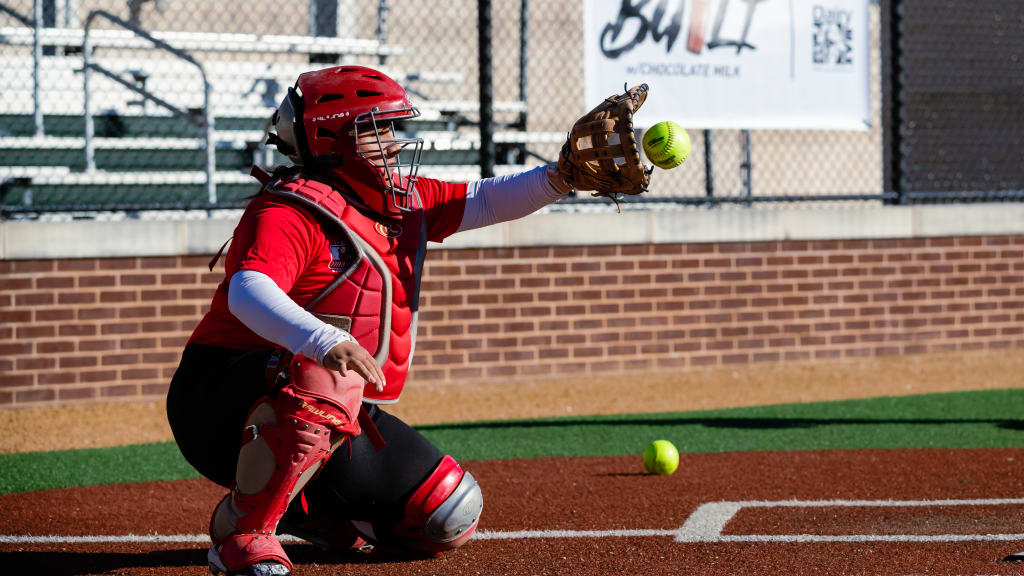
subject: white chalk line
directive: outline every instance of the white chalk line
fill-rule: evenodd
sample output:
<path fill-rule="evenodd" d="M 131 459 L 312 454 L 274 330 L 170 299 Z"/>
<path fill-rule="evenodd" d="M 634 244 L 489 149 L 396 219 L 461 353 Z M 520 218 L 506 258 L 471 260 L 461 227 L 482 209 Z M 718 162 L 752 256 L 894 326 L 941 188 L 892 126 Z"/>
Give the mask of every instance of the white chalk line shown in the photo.
<path fill-rule="evenodd" d="M 957 534 L 935 535 L 813 535 L 809 534 L 791 535 L 721 535 L 712 538 L 679 540 L 679 531 L 666 529 L 628 530 L 564 530 L 498 531 L 481 531 L 474 534 L 473 540 L 568 539 L 609 538 L 674 537 L 681 542 L 728 543 L 760 542 L 777 543 L 900 542 L 955 542 L 978 541 L 1024 541 L 1024 534 Z M 202 534 L 153 535 L 42 536 L 0 535 L 0 544 L 104 544 L 109 543 L 126 544 L 172 543 L 209 544 L 209 536 Z M 288 536 L 279 536 L 282 543 L 303 543 L 300 539 Z"/>
<path fill-rule="evenodd" d="M 48 544 L 121 543 L 210 543 L 210 537 L 205 534 L 176 534 L 168 535 L 152 534 L 142 535 L 128 534 L 126 535 L 94 535 L 72 536 L 48 535 L 37 536 L 25 535 L 0 535 L 0 544 Z M 294 536 L 281 535 L 278 540 L 289 543 L 304 542 Z"/>
<path fill-rule="evenodd" d="M 797 500 L 716 502 L 709 504 L 727 504 L 742 507 L 923 507 L 946 506 L 981 506 L 1004 505 L 1024 505 L 1024 498 L 999 498 L 995 499 L 958 499 L 936 500 Z"/>
<path fill-rule="evenodd" d="M 157 534 L 141 535 L 122 535 L 70 536 L 49 535 L 41 536 L 19 535 L 0 535 L 0 544 L 69 544 L 92 543 L 210 543 L 209 536 L 204 534 L 189 534 L 161 535 Z M 539 530 L 507 531 L 477 531 L 472 538 L 478 540 L 552 539 L 577 538 L 640 537 L 675 537 L 679 530 L 663 529 L 622 529 L 618 530 Z M 279 535 L 279 540 L 284 543 L 300 543 L 304 540 L 288 535 Z"/>
<path fill-rule="evenodd" d="M 474 534 L 473 539 L 486 540 L 535 539 L 586 538 L 598 538 L 621 537 L 631 538 L 640 537 L 675 537 L 679 530 L 669 529 L 620 529 L 618 530 L 534 530 L 499 532 L 495 531 L 478 531 Z"/>
<path fill-rule="evenodd" d="M 761 501 L 710 502 L 701 505 L 695 510 L 676 534 L 675 542 L 951 542 L 974 541 L 1011 541 L 1024 540 L 1024 534 L 957 534 L 935 535 L 820 535 L 804 534 L 782 535 L 723 535 L 722 531 L 728 522 L 743 508 L 802 507 L 918 507 L 1024 505 L 1024 498 L 1001 498 L 997 499 L 913 500 L 797 500 Z"/>
<path fill-rule="evenodd" d="M 907 507 L 1024 505 L 1024 498 L 1005 498 L 999 499 L 951 500 L 801 500 L 712 502 L 700 505 L 679 529 L 551 530 L 489 531 L 479 530 L 472 536 L 475 540 L 623 538 L 673 537 L 676 542 L 731 543 L 754 542 L 789 543 L 883 542 L 956 542 L 979 541 L 1024 541 L 1024 534 L 989 534 L 883 535 L 875 534 L 853 535 L 786 534 L 776 535 L 725 535 L 721 533 L 727 523 L 743 508 L 798 507 Z M 71 536 L 49 535 L 0 535 L 0 544 L 73 544 L 98 543 L 209 543 L 207 534 L 141 534 L 143 535 L 93 535 Z M 283 534 L 279 539 L 285 543 L 302 543 L 301 539 Z"/>
<path fill-rule="evenodd" d="M 758 542 L 791 543 L 884 542 L 902 542 L 906 543 L 931 542 L 1005 541 L 1024 541 L 1024 534 L 955 534 L 933 535 L 822 535 L 802 534 L 800 535 L 723 535 L 708 542 Z"/>

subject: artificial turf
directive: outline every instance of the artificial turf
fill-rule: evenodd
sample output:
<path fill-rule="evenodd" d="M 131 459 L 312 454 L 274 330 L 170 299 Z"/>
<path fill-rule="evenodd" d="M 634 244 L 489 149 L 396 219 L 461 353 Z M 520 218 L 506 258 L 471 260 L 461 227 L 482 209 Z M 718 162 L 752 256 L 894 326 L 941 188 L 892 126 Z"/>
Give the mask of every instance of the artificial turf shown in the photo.
<path fill-rule="evenodd" d="M 845 401 L 775 405 L 706 411 L 478 422 L 422 426 L 417 428 L 443 451 L 460 460 L 623 455 L 640 453 L 653 439 L 669 439 L 683 453 L 794 450 L 1024 447 L 1024 390 L 1014 389 L 879 398 Z M 0 455 L 0 494 L 64 487 L 191 478 L 197 476 L 171 441 L 109 448 Z"/>

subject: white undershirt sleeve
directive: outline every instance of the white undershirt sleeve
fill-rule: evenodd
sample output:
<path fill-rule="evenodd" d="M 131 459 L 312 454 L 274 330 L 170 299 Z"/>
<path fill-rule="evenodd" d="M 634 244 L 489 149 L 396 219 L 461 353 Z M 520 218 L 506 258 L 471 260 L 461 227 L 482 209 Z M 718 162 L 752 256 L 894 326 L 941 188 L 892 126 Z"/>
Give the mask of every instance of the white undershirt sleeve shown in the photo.
<path fill-rule="evenodd" d="M 301 354 L 314 359 L 321 364 L 326 353 L 339 343 L 356 340 L 347 332 L 323 322 L 297 304 L 266 274 L 250 270 L 242 270 L 232 275 L 228 292 L 228 306 L 231 313 L 256 334 L 267 340 L 285 348 L 294 354 Z"/>
<path fill-rule="evenodd" d="M 513 220 L 530 214 L 562 197 L 550 182 L 546 174 L 547 166 L 540 166 L 528 171 L 512 175 L 491 178 L 468 183 L 466 205 L 462 220 L 457 232 L 475 229 L 497 223 Z"/>

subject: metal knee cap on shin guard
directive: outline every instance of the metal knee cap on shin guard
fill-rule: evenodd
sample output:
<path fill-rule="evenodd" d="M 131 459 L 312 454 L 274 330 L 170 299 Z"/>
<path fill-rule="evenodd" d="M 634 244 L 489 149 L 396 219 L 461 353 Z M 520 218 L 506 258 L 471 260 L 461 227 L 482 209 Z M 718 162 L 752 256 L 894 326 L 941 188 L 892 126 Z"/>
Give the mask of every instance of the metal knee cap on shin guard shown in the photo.
<path fill-rule="evenodd" d="M 411 496 L 405 507 L 406 517 L 391 529 L 403 545 L 412 549 L 434 553 L 456 548 L 467 542 L 475 530 L 482 512 L 483 500 L 479 486 L 471 474 L 463 471 L 451 456 L 445 456 L 432 473 Z"/>
<path fill-rule="evenodd" d="M 475 479 L 469 472 L 465 472 L 461 480 L 452 493 L 427 519 L 424 532 L 429 540 L 446 548 L 455 548 L 465 542 L 475 529 L 481 515 L 483 503 L 481 491 Z"/>

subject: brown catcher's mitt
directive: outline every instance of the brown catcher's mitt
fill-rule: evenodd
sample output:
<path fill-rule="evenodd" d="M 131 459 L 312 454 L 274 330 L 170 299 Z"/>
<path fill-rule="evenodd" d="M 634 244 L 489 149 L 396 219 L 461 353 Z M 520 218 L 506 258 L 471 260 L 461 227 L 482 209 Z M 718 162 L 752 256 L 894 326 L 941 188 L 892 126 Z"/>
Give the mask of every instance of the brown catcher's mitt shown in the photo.
<path fill-rule="evenodd" d="M 566 183 L 580 191 L 594 191 L 594 196 L 607 196 L 618 204 L 618 195 L 635 195 L 647 191 L 650 175 L 653 169 L 645 167 L 642 163 L 633 127 L 633 116 L 646 99 L 648 87 L 645 83 L 627 90 L 624 94 L 613 95 L 575 122 L 561 151 L 558 163 L 558 171 Z"/>

